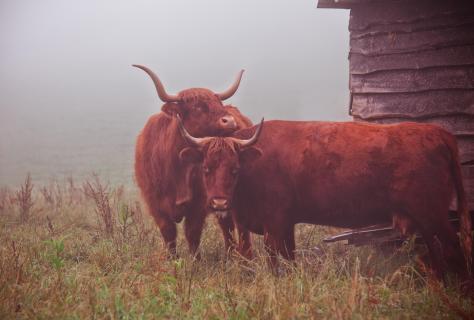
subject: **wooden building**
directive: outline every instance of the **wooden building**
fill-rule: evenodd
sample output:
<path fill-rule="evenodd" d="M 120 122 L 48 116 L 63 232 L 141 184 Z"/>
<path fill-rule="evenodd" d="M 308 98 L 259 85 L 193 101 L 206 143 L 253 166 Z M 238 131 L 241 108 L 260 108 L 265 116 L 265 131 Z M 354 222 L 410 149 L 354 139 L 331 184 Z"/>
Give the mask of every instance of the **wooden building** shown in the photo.
<path fill-rule="evenodd" d="M 350 98 L 349 113 L 355 121 L 366 121 L 378 123 L 391 123 L 405 121 L 412 121 L 438 124 L 451 132 L 457 137 L 462 165 L 466 191 L 468 194 L 471 210 L 474 210 L 474 0 L 468 1 L 444 0 L 446 1 L 410 0 L 318 0 L 318 8 L 337 8 L 350 9 L 349 29 L 350 33 L 349 60 L 350 78 L 349 82 Z"/>

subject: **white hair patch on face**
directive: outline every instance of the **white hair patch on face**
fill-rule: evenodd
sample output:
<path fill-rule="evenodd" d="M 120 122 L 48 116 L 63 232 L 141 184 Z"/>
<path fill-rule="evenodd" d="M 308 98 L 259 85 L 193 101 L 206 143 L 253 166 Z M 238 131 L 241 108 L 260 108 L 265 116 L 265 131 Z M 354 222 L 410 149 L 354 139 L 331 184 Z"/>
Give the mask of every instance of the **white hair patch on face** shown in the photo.
<path fill-rule="evenodd" d="M 222 219 L 226 218 L 228 215 L 228 211 L 214 211 L 213 213 L 218 217 L 216 218 Z"/>

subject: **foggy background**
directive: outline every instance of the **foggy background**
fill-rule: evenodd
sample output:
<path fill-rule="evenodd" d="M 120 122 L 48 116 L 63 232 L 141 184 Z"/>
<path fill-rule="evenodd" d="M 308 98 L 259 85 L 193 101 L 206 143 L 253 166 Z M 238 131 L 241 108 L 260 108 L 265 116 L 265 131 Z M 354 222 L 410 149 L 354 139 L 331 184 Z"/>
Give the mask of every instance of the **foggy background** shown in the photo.
<path fill-rule="evenodd" d="M 113 183 L 132 184 L 134 147 L 136 136 L 150 115 L 159 111 L 162 105 L 148 76 L 142 71 L 130 66 L 135 63 L 147 65 L 158 74 L 170 94 L 191 87 L 204 87 L 221 92 L 232 83 L 241 67 L 246 70 L 239 90 L 228 102 L 235 105 L 255 122 L 263 116 L 267 119 L 316 120 L 347 120 L 348 90 L 348 10 L 316 9 L 317 1 L 186 0 L 134 1 L 0 0 L 0 185 L 18 185 L 30 171 L 34 182 L 46 183 L 53 178 L 62 179 L 69 174 L 80 180 L 94 171 Z"/>

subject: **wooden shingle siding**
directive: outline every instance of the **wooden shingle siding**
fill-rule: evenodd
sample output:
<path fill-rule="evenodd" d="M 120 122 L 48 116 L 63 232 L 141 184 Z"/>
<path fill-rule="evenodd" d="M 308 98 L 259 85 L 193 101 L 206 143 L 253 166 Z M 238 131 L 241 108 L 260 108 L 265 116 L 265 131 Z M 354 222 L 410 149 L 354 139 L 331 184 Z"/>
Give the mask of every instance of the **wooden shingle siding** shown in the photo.
<path fill-rule="evenodd" d="M 464 164 L 463 169 L 466 189 L 469 195 L 470 207 L 474 211 L 474 2 L 442 1 L 381 1 L 376 3 L 370 3 L 351 6 L 349 29 L 350 33 L 350 48 L 349 57 L 350 71 L 351 113 L 355 121 L 368 121 L 378 123 L 393 123 L 405 121 L 412 121 L 436 124 L 450 131 L 457 137 L 461 160 Z"/>
<path fill-rule="evenodd" d="M 357 20 L 352 19 L 350 24 L 351 36 L 352 39 L 359 39 L 364 37 L 380 35 L 396 32 L 399 33 L 407 33 L 419 31 L 458 27 L 472 24 L 472 17 L 469 12 L 451 11 L 452 12 L 436 13 L 430 16 L 426 16 L 423 18 L 418 17 L 411 20 L 404 18 L 403 20 L 399 19 L 398 22 L 388 24 L 382 21 L 374 22 L 371 24 L 367 24 L 365 20 L 361 21 L 364 25 L 357 25 Z M 350 18 L 357 17 L 356 9 L 353 10 L 355 16 L 351 16 Z"/>
<path fill-rule="evenodd" d="M 463 45 L 454 47 L 450 46 L 443 48 L 415 52 L 386 55 L 379 55 L 371 56 L 355 53 L 350 53 L 350 72 L 352 75 L 361 74 L 366 74 L 379 71 L 390 70 L 417 70 L 435 67 L 456 66 L 474 66 L 473 55 L 474 57 L 474 45 Z"/>
<path fill-rule="evenodd" d="M 363 30 L 376 29 L 380 26 L 386 26 L 391 25 L 390 30 L 396 30 L 400 26 L 408 25 L 412 28 L 417 28 L 421 26 L 427 26 L 434 29 L 447 24 L 456 24 L 459 20 L 454 17 L 469 17 L 472 10 L 472 5 L 471 1 L 446 0 L 447 1 L 419 0 L 407 0 L 403 1 L 379 1 L 371 3 L 357 5 L 352 7 L 350 15 L 349 27 L 350 31 L 359 31 Z"/>
<path fill-rule="evenodd" d="M 368 74 L 362 75 L 357 74 L 351 75 L 351 88 L 353 93 L 372 93 L 413 92 L 456 89 L 474 89 L 474 65 L 472 66 L 440 67 L 418 70 L 392 70 L 380 71 Z"/>
<path fill-rule="evenodd" d="M 473 137 L 471 136 L 457 136 L 458 148 L 459 146 L 460 152 L 460 156 L 461 162 L 465 164 L 469 163 L 472 168 L 473 173 L 474 171 L 474 165 L 473 161 L 474 157 L 474 148 Z M 473 183 L 474 185 L 474 180 Z"/>
<path fill-rule="evenodd" d="M 396 32 L 368 37 L 354 39 L 350 38 L 350 44 L 351 48 L 350 53 L 356 53 L 371 56 L 392 54 L 409 53 L 436 49 L 441 48 L 470 45 L 474 45 L 474 24 L 466 26 L 442 29 L 418 31 L 407 33 L 396 33 Z"/>
<path fill-rule="evenodd" d="M 366 120 L 381 118 L 399 117 L 414 120 L 421 118 L 440 117 L 451 115 L 458 115 L 467 119 L 474 124 L 474 90 L 436 90 L 438 91 L 407 93 L 399 93 L 389 94 L 385 93 L 375 94 L 371 93 L 367 94 L 358 94 L 354 95 L 352 106 L 352 114 Z"/>

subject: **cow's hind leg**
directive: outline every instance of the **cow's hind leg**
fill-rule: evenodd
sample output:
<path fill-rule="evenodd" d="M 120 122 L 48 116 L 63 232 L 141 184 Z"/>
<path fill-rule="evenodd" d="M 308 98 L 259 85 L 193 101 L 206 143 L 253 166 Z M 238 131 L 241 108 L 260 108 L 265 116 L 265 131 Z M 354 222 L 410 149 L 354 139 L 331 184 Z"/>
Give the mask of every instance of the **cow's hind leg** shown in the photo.
<path fill-rule="evenodd" d="M 432 230 L 421 229 L 420 231 L 423 239 L 428 249 L 431 266 L 430 266 L 433 271 L 435 275 L 438 279 L 443 279 L 446 273 L 446 264 L 443 258 L 443 249 L 440 240 Z"/>
<path fill-rule="evenodd" d="M 449 222 L 446 213 L 440 213 L 440 215 L 434 217 L 428 225 L 421 226 L 420 231 L 428 248 L 434 271 L 439 278 L 445 278 L 447 272 L 451 272 L 461 277 L 466 277 L 466 264 L 461 249 L 458 237 Z"/>
<path fill-rule="evenodd" d="M 441 244 L 442 249 L 443 253 L 443 257 L 446 264 L 447 270 L 463 278 L 467 276 L 467 266 L 462 251 L 460 244 L 460 241 L 455 231 L 446 216 L 445 221 L 442 221 L 438 226 L 436 233 L 438 239 Z"/>

